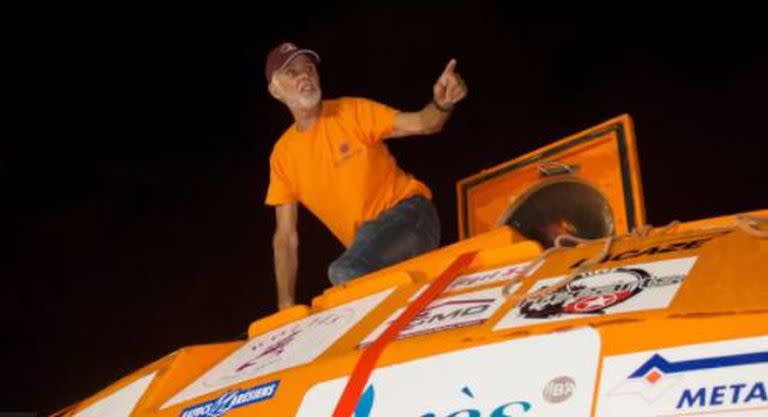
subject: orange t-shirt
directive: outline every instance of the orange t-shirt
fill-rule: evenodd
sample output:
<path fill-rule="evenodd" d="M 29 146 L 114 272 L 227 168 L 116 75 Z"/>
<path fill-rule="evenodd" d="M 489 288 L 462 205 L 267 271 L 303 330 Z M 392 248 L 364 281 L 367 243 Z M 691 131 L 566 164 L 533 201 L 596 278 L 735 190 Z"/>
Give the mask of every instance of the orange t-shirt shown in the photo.
<path fill-rule="evenodd" d="M 299 202 L 319 218 L 347 248 L 353 240 L 357 228 L 363 223 L 373 219 L 405 198 L 420 194 L 431 199 L 431 193 L 428 187 L 400 169 L 383 141 L 392 131 L 397 111 L 387 106 L 362 98 L 341 98 L 322 102 L 322 115 L 308 131 L 299 132 L 294 124 L 286 130 L 274 146 L 270 159 L 270 182 L 266 198 L 266 205 L 278 205 Z"/>

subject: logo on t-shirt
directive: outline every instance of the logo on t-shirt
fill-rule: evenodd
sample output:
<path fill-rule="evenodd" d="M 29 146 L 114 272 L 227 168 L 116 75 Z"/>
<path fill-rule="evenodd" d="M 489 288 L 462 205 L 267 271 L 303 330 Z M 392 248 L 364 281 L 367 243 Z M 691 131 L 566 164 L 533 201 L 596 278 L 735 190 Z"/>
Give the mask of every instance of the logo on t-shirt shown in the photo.
<path fill-rule="evenodd" d="M 341 139 L 337 142 L 336 148 L 336 152 L 334 156 L 335 160 L 335 165 L 338 167 L 350 160 L 361 153 L 361 149 L 352 142 L 347 139 Z"/>

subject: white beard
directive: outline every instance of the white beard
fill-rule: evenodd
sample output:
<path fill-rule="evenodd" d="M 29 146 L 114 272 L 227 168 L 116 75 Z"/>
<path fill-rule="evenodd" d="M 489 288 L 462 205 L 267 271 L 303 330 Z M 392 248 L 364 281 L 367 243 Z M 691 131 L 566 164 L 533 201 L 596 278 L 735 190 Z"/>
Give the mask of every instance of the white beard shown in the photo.
<path fill-rule="evenodd" d="M 310 110 L 319 104 L 322 97 L 322 91 L 319 86 L 313 90 L 305 92 L 298 92 L 291 94 L 284 94 L 281 84 L 276 79 L 275 83 L 278 91 L 283 97 L 278 99 L 290 108 L 302 110 Z"/>
<path fill-rule="evenodd" d="M 295 100 L 296 106 L 302 109 L 307 110 L 314 108 L 320 101 L 322 94 L 319 88 L 315 90 L 307 93 L 302 93 L 298 94 Z"/>

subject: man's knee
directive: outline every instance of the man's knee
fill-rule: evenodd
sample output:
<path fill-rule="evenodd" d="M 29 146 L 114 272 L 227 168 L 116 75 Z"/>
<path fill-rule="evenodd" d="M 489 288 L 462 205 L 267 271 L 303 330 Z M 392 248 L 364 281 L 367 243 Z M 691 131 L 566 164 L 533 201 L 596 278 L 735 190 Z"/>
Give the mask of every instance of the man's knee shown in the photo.
<path fill-rule="evenodd" d="M 332 284 L 337 285 L 342 284 L 370 272 L 368 268 L 360 262 L 354 260 L 348 257 L 343 256 L 330 264 L 328 268 L 328 276 Z"/>

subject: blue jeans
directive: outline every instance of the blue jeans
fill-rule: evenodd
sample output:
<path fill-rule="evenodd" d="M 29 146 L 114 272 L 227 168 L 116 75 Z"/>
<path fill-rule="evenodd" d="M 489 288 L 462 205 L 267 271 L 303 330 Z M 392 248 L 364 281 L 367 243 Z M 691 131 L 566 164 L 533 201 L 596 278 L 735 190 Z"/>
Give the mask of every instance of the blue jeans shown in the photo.
<path fill-rule="evenodd" d="M 380 215 L 376 219 L 363 223 L 356 232 L 354 240 L 343 255 L 329 265 L 328 272 L 330 281 L 335 285 L 347 282 L 355 278 L 400 262 L 436 248 L 440 242 L 440 222 L 435 208 L 430 200 L 420 195 L 417 195 L 403 200 Z"/>

